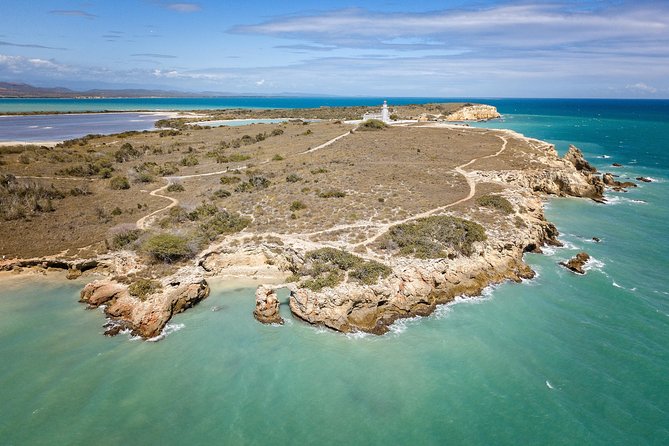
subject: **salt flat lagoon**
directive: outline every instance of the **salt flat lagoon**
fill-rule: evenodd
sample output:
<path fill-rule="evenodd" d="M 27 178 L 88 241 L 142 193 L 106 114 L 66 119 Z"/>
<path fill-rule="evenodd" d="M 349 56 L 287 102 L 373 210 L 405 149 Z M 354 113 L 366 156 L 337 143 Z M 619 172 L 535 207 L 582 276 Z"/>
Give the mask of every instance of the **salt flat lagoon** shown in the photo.
<path fill-rule="evenodd" d="M 520 444 L 663 445 L 669 443 L 669 232 L 669 101 L 490 100 L 505 115 L 503 121 L 476 125 L 508 128 L 555 143 L 562 154 L 572 142 L 600 169 L 621 175 L 622 179 L 644 176 L 655 179 L 625 193 L 609 193 L 607 206 L 580 199 L 550 199 L 546 214 L 557 226 L 565 246 L 525 257 L 539 276 L 521 284 L 506 283 L 487 290 L 483 297 L 442 307 L 430 317 L 399 321 L 387 336 L 345 335 L 309 326 L 292 318 L 284 305 L 285 326 L 264 326 L 253 320 L 254 288 L 212 281 L 212 295 L 193 309 L 172 319 L 168 336 L 160 343 L 102 336 L 101 315 L 76 303 L 82 283 L 32 276 L 4 279 L 0 295 L 0 402 L 0 443 L 9 445 L 114 444 Z M 556 264 L 584 249 L 593 256 L 587 275 L 578 277 Z"/>

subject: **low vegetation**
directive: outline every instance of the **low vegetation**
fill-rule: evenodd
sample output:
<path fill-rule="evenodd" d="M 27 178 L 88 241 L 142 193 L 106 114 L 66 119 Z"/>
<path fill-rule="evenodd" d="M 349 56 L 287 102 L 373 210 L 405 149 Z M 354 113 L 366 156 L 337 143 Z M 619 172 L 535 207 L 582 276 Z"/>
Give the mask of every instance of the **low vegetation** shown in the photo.
<path fill-rule="evenodd" d="M 170 263 L 191 257 L 194 253 L 190 246 L 188 238 L 173 234 L 158 234 L 151 237 L 143 244 L 142 248 L 150 257 L 156 261 Z"/>
<path fill-rule="evenodd" d="M 304 266 L 295 273 L 295 279 L 307 278 L 299 284 L 300 286 L 317 292 L 326 287 L 333 287 L 343 282 L 346 278 L 355 282 L 370 285 L 374 284 L 381 278 L 387 277 L 392 271 L 388 266 L 372 260 L 365 260 L 355 255 L 339 249 L 331 248 L 323 248 L 306 253 Z"/>
<path fill-rule="evenodd" d="M 55 211 L 54 200 L 59 200 L 65 198 L 67 194 L 54 186 L 46 187 L 36 183 L 21 183 L 12 174 L 0 175 L 0 218 L 3 220 L 12 220 L 28 218 L 32 215 Z"/>
<path fill-rule="evenodd" d="M 180 183 L 172 183 L 170 184 L 169 184 L 166 190 L 168 191 L 166 192 L 184 192 L 185 190 L 184 186 Z"/>
<path fill-rule="evenodd" d="M 130 284 L 128 288 L 129 294 L 137 298 L 142 301 L 145 301 L 147 297 L 161 290 L 162 286 L 158 281 L 150 279 L 142 278 L 136 280 Z"/>
<path fill-rule="evenodd" d="M 501 196 L 497 195 L 484 195 L 476 198 L 476 203 L 480 206 L 492 208 L 500 211 L 505 214 L 510 214 L 514 212 L 513 205 L 505 198 Z"/>
<path fill-rule="evenodd" d="M 455 253 L 470 256 L 473 252 L 473 243 L 487 240 L 484 228 L 477 223 L 468 220 L 450 216 L 431 216 L 391 227 L 383 240 L 384 248 L 393 251 L 399 250 L 399 254 L 423 259 L 453 257 Z"/>
<path fill-rule="evenodd" d="M 383 121 L 376 119 L 370 119 L 363 122 L 358 126 L 358 130 L 367 131 L 383 130 L 388 127 Z"/>

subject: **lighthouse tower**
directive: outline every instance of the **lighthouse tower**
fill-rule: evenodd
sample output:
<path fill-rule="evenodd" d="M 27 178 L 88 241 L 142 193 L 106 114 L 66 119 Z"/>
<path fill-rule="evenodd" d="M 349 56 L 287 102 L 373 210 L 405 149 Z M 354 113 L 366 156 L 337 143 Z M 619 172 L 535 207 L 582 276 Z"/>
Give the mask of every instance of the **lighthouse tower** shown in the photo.
<path fill-rule="evenodd" d="M 391 122 L 390 121 L 390 117 L 388 108 L 387 101 L 384 100 L 382 110 L 381 116 L 381 120 L 385 123 Z"/>

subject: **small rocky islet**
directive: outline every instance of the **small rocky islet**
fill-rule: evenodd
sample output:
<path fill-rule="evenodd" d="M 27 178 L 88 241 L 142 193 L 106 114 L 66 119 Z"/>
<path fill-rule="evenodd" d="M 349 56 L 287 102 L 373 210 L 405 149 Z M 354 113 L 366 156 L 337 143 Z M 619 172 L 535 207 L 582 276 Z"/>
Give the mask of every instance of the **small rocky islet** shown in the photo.
<path fill-rule="evenodd" d="M 322 213 L 338 215 L 346 206 L 338 198 L 369 195 L 368 190 L 401 190 L 403 179 L 391 170 L 375 185 L 367 186 L 359 177 L 373 172 L 363 169 L 353 171 L 356 162 L 416 163 L 429 175 L 411 192 L 425 197 L 450 185 L 458 190 L 447 201 L 426 203 L 410 211 L 400 209 L 379 219 L 379 210 L 395 197 L 376 199 L 369 215 L 343 219 L 332 226 L 284 227 L 282 218 L 299 220 L 299 213 L 308 205 L 292 203 L 290 217 L 265 217 L 267 210 L 234 220 L 240 225 L 215 237 L 191 259 L 150 267 L 141 252 L 109 249 L 92 257 L 43 256 L 30 259 L 4 259 L 2 270 L 41 269 L 63 269 L 71 280 L 94 272 L 107 277 L 86 284 L 79 300 L 90 308 L 103 307 L 108 320 L 105 333 L 112 336 L 126 330 L 146 339 L 158 337 L 170 319 L 206 298 L 210 292 L 207 277 L 254 277 L 262 283 L 265 276 L 270 281 L 257 287 L 254 316 L 261 323 L 282 324 L 277 289 L 289 289 L 289 309 L 298 319 L 342 332 L 360 331 L 382 335 L 396 319 L 429 314 L 438 306 L 461 296 L 478 296 L 486 286 L 508 280 L 519 281 L 535 276 L 523 259 L 524 252 L 540 252 L 543 245 L 560 245 L 556 228 L 544 218 L 543 205 L 547 196 L 573 196 L 604 202 L 604 189 L 623 190 L 636 184 L 617 181 L 611 173 L 599 174 L 573 145 L 562 158 L 552 145 L 508 130 L 475 129 L 447 122 L 498 118 L 495 108 L 479 104 L 465 104 L 458 107 L 443 107 L 447 115 L 435 113 L 440 108 L 410 109 L 413 122 L 367 129 L 361 124 L 338 123 L 348 133 L 291 154 L 275 155 L 260 166 L 292 156 L 295 160 L 308 159 L 314 165 L 327 161 L 326 167 L 310 168 L 314 180 L 305 180 L 298 175 L 286 177 L 287 183 L 320 184 L 329 179 L 350 183 L 350 189 L 317 192 Z M 280 189 L 250 182 L 247 188 L 237 187 L 240 196 L 249 191 L 257 202 L 276 200 Z M 142 218 L 142 230 L 156 225 L 171 206 Z M 573 271 L 582 273 L 587 253 L 564 264 Z M 369 161 L 355 157 L 370 141 L 377 151 Z M 406 147 L 412 142 L 418 145 L 428 135 L 444 147 Z M 190 176 L 202 181 L 219 177 L 200 171 Z M 260 168 L 250 165 L 237 165 L 237 171 Z M 319 156 L 337 154 L 337 159 L 323 160 Z M 441 179 L 433 185 L 428 182 L 430 176 Z M 378 143 L 380 137 L 393 142 L 389 144 Z M 205 135 L 207 127 L 193 131 Z M 443 161 L 457 153 L 453 162 Z M 331 177 L 318 176 L 319 169 Z M 411 151 L 410 161 L 401 161 Z M 350 164 L 342 170 L 342 159 Z M 269 224 L 258 227 L 263 218 Z M 162 137 L 178 137 L 179 132 Z"/>

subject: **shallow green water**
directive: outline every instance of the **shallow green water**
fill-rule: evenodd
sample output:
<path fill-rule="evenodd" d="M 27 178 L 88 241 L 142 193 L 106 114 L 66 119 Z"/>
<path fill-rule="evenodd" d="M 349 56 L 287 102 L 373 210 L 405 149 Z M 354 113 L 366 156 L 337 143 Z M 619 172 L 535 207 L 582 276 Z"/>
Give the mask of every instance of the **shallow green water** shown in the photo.
<path fill-rule="evenodd" d="M 663 150 L 665 124 L 657 124 L 657 137 L 618 139 L 614 146 L 596 142 L 595 136 L 577 131 L 572 118 L 555 118 L 551 127 L 533 126 L 524 132 L 554 141 L 562 149 L 564 140 L 549 133 L 572 125 L 575 137 L 569 141 L 582 145 L 589 156 L 608 154 L 611 159 L 596 159 L 601 169 L 613 161 L 637 162 L 616 171 L 625 176 L 648 175 L 660 180 L 624 194 L 613 194 L 610 206 L 576 199 L 552 199 L 546 216 L 557 224 L 566 247 L 526 257 L 539 276 L 522 284 L 506 284 L 487 290 L 483 298 L 440 308 L 436 315 L 397 323 L 390 334 L 382 337 L 341 335 L 295 322 L 284 306 L 285 327 L 262 326 L 252 318 L 253 289 L 226 290 L 223 284 L 214 283 L 211 297 L 172 321 L 175 331 L 157 343 L 101 336 L 102 315 L 76 303 L 81 284 L 26 277 L 4 283 L 0 295 L 0 444 L 400 444 L 669 444 L 669 283 L 669 265 L 667 225 L 669 184 L 665 154 L 642 155 L 644 151 Z M 576 276 L 556 265 L 584 248 L 594 257 L 587 276 Z"/>

